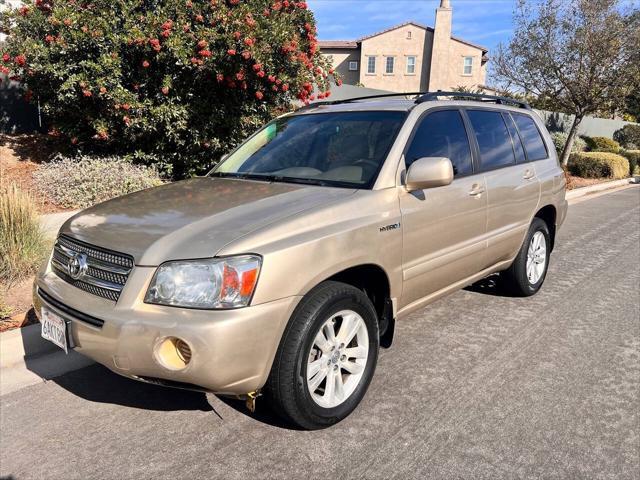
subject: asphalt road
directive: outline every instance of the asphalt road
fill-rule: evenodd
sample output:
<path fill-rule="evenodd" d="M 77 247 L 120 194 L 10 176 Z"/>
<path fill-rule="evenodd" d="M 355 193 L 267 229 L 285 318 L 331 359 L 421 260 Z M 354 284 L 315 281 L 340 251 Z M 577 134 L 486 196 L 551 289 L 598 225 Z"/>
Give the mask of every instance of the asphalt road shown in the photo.
<path fill-rule="evenodd" d="M 17 479 L 38 478 L 92 479 L 193 478 L 249 479 L 254 478 L 531 478 L 640 478 L 640 186 L 573 205 L 558 239 L 546 284 L 537 296 L 525 299 L 504 297 L 489 280 L 440 301 L 398 324 L 395 345 L 381 354 L 376 376 L 363 403 L 346 421 L 325 431 L 306 432 L 287 429 L 260 402 L 255 416 L 246 413 L 242 404 L 208 395 L 164 389 L 121 378 L 97 365 L 1 397 L 0 475 Z"/>

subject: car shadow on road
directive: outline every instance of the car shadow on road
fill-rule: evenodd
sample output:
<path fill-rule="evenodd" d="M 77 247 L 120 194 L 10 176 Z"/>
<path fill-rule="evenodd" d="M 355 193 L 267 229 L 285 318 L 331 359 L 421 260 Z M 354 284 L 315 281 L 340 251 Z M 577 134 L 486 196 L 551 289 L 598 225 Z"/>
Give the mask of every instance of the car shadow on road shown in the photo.
<path fill-rule="evenodd" d="M 215 411 L 208 401 L 205 393 L 178 389 L 168 388 L 140 382 L 119 376 L 101 365 L 95 364 L 55 378 L 52 381 L 71 393 L 92 402 L 109 403 L 134 408 L 159 411 L 175 411 L 182 410 Z"/>
<path fill-rule="evenodd" d="M 248 410 L 244 401 L 239 400 L 229 397 L 217 396 L 218 399 L 239 413 L 261 423 L 271 426 L 287 430 L 301 430 L 300 428 L 290 423 L 283 419 L 272 410 L 269 404 L 264 397 L 259 397 L 256 400 L 256 409 L 253 413 Z"/>
<path fill-rule="evenodd" d="M 514 294 L 509 291 L 503 283 L 499 274 L 493 274 L 475 283 L 464 288 L 464 290 L 471 292 L 485 294 L 485 295 L 507 297 L 514 297 Z"/>

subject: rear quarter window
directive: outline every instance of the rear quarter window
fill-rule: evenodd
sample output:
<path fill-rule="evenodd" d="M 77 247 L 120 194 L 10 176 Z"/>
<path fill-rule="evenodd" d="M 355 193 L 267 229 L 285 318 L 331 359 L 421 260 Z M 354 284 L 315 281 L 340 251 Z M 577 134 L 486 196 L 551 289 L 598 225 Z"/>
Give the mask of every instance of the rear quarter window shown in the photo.
<path fill-rule="evenodd" d="M 512 113 L 512 116 L 518 128 L 529 161 L 541 160 L 548 158 L 548 153 L 545 144 L 539 131 L 533 119 L 527 115 Z"/>

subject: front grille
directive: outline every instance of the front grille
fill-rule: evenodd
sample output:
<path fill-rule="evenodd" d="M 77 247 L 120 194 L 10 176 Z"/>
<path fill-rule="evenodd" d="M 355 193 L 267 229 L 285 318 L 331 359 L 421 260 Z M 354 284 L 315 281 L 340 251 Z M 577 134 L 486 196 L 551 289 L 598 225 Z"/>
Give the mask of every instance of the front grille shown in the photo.
<path fill-rule="evenodd" d="M 61 235 L 56 241 L 51 262 L 53 271 L 64 280 L 74 286 L 87 292 L 113 301 L 117 301 L 130 272 L 134 265 L 133 259 L 131 256 L 87 244 L 69 237 Z M 70 261 L 75 257 L 82 257 L 86 264 L 79 275 L 72 276 L 69 267 Z"/>

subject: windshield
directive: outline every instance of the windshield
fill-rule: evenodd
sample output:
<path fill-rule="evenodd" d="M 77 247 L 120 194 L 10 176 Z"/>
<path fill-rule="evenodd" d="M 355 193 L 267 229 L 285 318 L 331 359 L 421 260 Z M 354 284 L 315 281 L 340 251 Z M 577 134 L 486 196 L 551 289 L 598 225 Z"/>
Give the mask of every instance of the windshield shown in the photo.
<path fill-rule="evenodd" d="M 213 171 L 212 175 L 320 185 L 368 188 L 372 186 L 398 132 L 406 116 L 406 112 L 394 111 L 364 111 L 297 115 L 280 118 L 269 123 L 246 141 L 238 148 Z"/>

